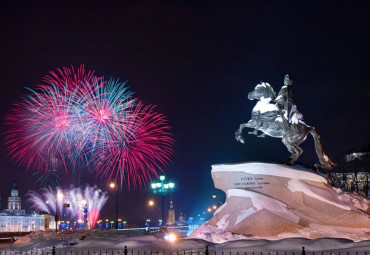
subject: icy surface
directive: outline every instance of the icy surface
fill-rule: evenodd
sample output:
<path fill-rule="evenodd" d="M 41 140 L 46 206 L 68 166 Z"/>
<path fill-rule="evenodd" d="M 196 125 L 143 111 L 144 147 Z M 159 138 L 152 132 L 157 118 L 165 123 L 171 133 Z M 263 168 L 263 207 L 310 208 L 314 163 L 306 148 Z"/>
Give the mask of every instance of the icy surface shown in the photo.
<path fill-rule="evenodd" d="M 227 221 L 227 218 L 230 216 L 228 214 L 224 215 L 221 219 L 221 220 L 218 221 L 217 224 L 218 229 L 222 230 L 223 231 L 228 227 L 229 223 L 229 221 Z"/>
<path fill-rule="evenodd" d="M 239 189 L 229 189 L 227 195 L 229 197 L 231 196 L 248 197 L 252 199 L 253 206 L 258 210 L 266 209 L 274 214 L 286 219 L 295 223 L 299 223 L 299 217 L 287 209 L 287 206 L 283 203 L 277 200 L 261 194 L 251 191 Z"/>
<path fill-rule="evenodd" d="M 248 208 L 250 209 L 240 211 L 240 212 L 237 217 L 235 224 L 236 225 L 249 216 L 256 212 L 256 210 L 252 208 Z"/>
<path fill-rule="evenodd" d="M 336 206 L 345 210 L 352 210 L 356 208 L 366 211 L 368 206 L 368 202 L 362 197 L 355 194 L 343 193 L 340 189 L 332 188 L 336 192 L 331 193 L 327 192 L 327 191 L 311 185 L 309 185 L 299 180 L 295 179 L 291 179 L 288 183 L 288 189 L 293 192 L 301 192 L 307 195 L 324 202 L 332 205 Z"/>
<path fill-rule="evenodd" d="M 293 179 L 288 182 L 288 189 L 293 192 L 302 192 L 306 195 L 310 196 L 314 198 L 346 210 L 350 210 L 351 208 L 350 204 L 348 200 L 346 201 L 341 200 L 341 199 L 342 198 L 335 193 L 331 194 L 326 191 L 328 190 L 323 190 L 317 187 L 312 186 L 308 185 L 301 181 L 296 179 Z"/>

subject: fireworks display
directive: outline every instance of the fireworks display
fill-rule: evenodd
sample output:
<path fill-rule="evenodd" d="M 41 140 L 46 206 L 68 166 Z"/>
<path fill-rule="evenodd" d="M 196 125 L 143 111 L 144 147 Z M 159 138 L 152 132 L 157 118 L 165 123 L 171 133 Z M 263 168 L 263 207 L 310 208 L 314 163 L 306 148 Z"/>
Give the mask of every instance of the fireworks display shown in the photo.
<path fill-rule="evenodd" d="M 6 144 L 10 157 L 17 162 L 20 166 L 38 173 L 47 173 L 72 172 L 78 169 L 88 169 L 97 176 L 122 183 L 126 181 L 127 185 L 140 186 L 149 180 L 168 163 L 172 154 L 173 141 L 166 117 L 156 112 L 153 105 L 144 106 L 142 102 L 132 97 L 133 93 L 128 90 L 125 83 L 112 79 L 106 80 L 102 77 L 95 76 L 93 71 L 85 71 L 82 65 L 76 72 L 73 68 L 58 69 L 43 78 L 43 84 L 40 84 L 19 102 L 14 107 L 6 118 L 6 124 L 9 128 L 5 135 Z"/>
<path fill-rule="evenodd" d="M 45 172 L 41 171 L 37 171 L 32 174 L 37 184 L 38 184 L 42 187 L 46 187 L 48 186 L 55 187 L 59 186 L 59 182 L 61 179 L 61 178 L 58 174 L 58 172 L 54 170 L 52 170 Z"/>
<path fill-rule="evenodd" d="M 108 198 L 107 193 L 102 191 L 95 186 L 93 187 L 86 185 L 85 189 L 75 188 L 72 185 L 70 189 L 64 190 L 58 187 L 55 192 L 51 187 L 41 189 L 40 193 L 33 191 L 28 191 L 27 196 L 28 200 L 31 204 L 31 208 L 53 215 L 65 215 L 66 219 L 77 222 L 84 222 L 84 211 L 87 207 L 87 223 L 90 228 L 94 227 L 99 217 L 100 211 L 105 204 Z M 57 199 L 57 193 L 63 194 L 63 198 Z M 64 204 L 69 204 L 69 207 L 64 207 Z"/>

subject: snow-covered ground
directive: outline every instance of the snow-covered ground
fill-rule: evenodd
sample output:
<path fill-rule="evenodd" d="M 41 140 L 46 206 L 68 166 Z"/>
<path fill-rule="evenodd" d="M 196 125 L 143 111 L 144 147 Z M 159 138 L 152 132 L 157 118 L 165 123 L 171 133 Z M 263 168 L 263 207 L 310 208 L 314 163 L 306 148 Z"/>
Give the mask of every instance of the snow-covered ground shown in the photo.
<path fill-rule="evenodd" d="M 347 250 L 351 254 L 365 254 L 365 250 L 369 255 L 370 249 L 370 240 L 355 242 L 347 239 L 331 238 L 312 239 L 298 238 L 290 238 L 279 240 L 251 239 L 244 236 L 230 236 L 230 241 L 222 243 L 214 243 L 201 239 L 188 238 L 178 239 L 174 244 L 161 239 L 157 239 L 153 234 L 146 234 L 133 232 L 115 231 L 102 231 L 98 230 L 67 234 L 57 234 L 50 232 L 36 232 L 20 238 L 14 244 L 0 244 L 1 255 L 6 250 L 8 254 L 14 254 L 18 252 L 51 252 L 53 246 L 55 246 L 58 255 L 60 250 L 69 252 L 78 250 L 92 253 L 112 254 L 122 253 L 126 245 L 130 254 L 133 249 L 135 254 L 152 253 L 175 252 L 182 254 L 199 253 L 204 254 L 208 245 L 210 254 L 230 254 L 260 253 L 268 253 L 273 254 L 286 252 L 300 254 L 303 245 L 308 253 L 320 251 L 324 251 L 324 254 L 340 254 L 346 254 Z"/>

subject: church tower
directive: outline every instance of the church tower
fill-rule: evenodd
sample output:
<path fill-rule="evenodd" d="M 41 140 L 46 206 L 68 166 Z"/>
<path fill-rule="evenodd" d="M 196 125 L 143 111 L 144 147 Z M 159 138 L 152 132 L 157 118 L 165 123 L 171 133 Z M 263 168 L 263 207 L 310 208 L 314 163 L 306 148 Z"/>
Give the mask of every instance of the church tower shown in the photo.
<path fill-rule="evenodd" d="M 175 211 L 173 207 L 173 203 L 171 199 L 170 204 L 170 208 L 168 214 L 167 225 L 174 225 L 175 223 Z"/>
<path fill-rule="evenodd" d="M 19 197 L 19 193 L 18 189 L 16 185 L 16 183 L 14 183 L 11 191 L 11 195 L 12 196 L 8 197 L 8 209 L 11 210 L 21 210 L 21 198 Z"/>

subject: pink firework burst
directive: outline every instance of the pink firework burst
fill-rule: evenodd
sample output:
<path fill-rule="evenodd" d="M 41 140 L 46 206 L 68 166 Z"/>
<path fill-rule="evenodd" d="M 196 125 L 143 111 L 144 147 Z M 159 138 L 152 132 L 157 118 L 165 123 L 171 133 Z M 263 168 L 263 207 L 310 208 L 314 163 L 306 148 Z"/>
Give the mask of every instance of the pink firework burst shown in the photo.
<path fill-rule="evenodd" d="M 22 102 L 17 105 L 6 118 L 7 124 L 11 128 L 6 134 L 6 145 L 12 158 L 16 160 L 20 165 L 29 169 L 39 170 L 43 168 L 48 169 L 51 167 L 57 167 L 66 169 L 67 162 L 71 153 L 69 144 L 72 138 L 71 133 L 74 121 L 73 117 L 69 112 L 70 106 L 70 102 L 61 95 L 59 88 L 51 86 L 48 90 L 42 89 L 28 96 L 23 98 Z"/>
<path fill-rule="evenodd" d="M 160 169 L 168 163 L 173 153 L 172 147 L 174 143 L 166 117 L 162 114 L 157 113 L 154 109 L 155 107 L 150 105 L 145 107 L 140 101 L 135 107 L 132 107 L 130 114 L 126 116 L 126 125 L 123 125 L 119 136 L 115 136 L 112 140 L 107 139 L 105 145 L 97 148 L 93 162 L 96 164 L 94 168 L 98 175 L 107 176 L 109 179 L 121 182 L 128 180 L 128 189 L 131 185 L 134 187 L 141 186 L 151 180 L 152 175 L 157 176 L 157 169 Z"/>
<path fill-rule="evenodd" d="M 165 116 L 154 111 L 154 106 L 145 106 L 132 97 L 132 93 L 127 89 L 126 84 L 112 79 L 106 81 L 101 77 L 95 77 L 93 71 L 86 72 L 82 65 L 76 72 L 73 68 L 66 68 L 58 69 L 43 78 L 44 83 L 37 86 L 36 90 L 30 90 L 30 94 L 22 98 L 21 102 L 15 105 L 6 119 L 9 130 L 5 133 L 6 146 L 12 159 L 16 160 L 20 166 L 39 172 L 76 170 L 74 168 L 92 167 L 94 173 L 103 178 L 127 181 L 128 186 L 140 186 L 159 171 L 168 163 L 172 154 L 173 139 Z"/>
<path fill-rule="evenodd" d="M 30 94 L 22 98 L 21 102 L 15 105 L 11 112 L 6 118 L 6 123 L 9 127 L 9 131 L 5 133 L 6 146 L 12 159 L 16 160 L 20 166 L 37 171 L 63 170 L 67 171 L 69 167 L 74 166 L 77 158 L 82 156 L 81 152 L 83 148 L 81 144 L 86 140 L 84 133 L 81 130 L 81 123 L 79 123 L 79 112 L 84 104 L 93 93 L 90 88 L 99 88 L 104 85 L 100 80 L 101 78 L 94 77 L 91 71 L 86 73 L 82 65 L 75 73 L 74 69 L 63 68 L 63 70 L 58 69 L 58 73 L 51 72 L 43 78 L 45 83 L 37 86 L 36 90 L 29 89 Z"/>

